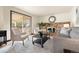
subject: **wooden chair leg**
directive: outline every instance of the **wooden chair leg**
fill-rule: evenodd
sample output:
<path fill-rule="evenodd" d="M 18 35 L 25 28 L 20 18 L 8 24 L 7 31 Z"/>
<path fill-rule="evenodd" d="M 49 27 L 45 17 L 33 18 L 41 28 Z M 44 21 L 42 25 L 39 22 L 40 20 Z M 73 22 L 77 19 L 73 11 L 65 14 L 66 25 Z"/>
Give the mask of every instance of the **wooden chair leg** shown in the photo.
<path fill-rule="evenodd" d="M 12 47 L 14 43 L 14 42 L 13 40 L 12 43 Z"/>

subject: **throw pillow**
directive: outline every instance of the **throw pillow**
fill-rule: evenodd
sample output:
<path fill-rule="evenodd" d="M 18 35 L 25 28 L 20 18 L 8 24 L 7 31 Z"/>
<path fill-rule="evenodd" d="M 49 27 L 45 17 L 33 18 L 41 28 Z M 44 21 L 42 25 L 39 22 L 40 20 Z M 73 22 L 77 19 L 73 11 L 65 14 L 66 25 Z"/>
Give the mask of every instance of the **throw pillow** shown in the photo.
<path fill-rule="evenodd" d="M 70 37 L 70 33 L 71 29 L 69 28 L 63 28 L 60 30 L 60 34 L 63 36 Z"/>

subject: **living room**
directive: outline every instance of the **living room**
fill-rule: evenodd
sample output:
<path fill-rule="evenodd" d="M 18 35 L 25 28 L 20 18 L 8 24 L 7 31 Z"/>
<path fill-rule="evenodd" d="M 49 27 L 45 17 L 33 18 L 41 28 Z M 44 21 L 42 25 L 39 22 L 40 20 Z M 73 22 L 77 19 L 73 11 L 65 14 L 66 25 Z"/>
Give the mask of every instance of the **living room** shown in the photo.
<path fill-rule="evenodd" d="M 3 42 L 2 43 L 3 36 L 1 36 L 0 40 L 1 42 L 0 47 L 0 52 L 17 53 L 25 53 L 23 52 L 28 53 L 63 53 L 64 50 L 71 52 L 79 52 L 79 47 L 77 46 L 79 46 L 77 38 L 78 39 L 79 39 L 78 34 L 78 30 L 79 24 L 78 15 L 79 11 L 78 13 L 79 7 L 77 6 L 78 7 L 72 6 L 1 6 L 0 9 L 0 25 L 1 33 L 3 32 L 1 31 L 6 31 L 6 35 L 5 39 L 8 39 Z M 36 37 L 33 35 L 38 34 L 39 31 L 45 32 L 43 33 L 46 34 L 49 39 L 44 43 L 44 47 L 41 46 L 37 44 L 35 45 L 31 44 L 35 41 L 32 41 L 32 37 L 34 40 L 34 36 L 36 40 Z M 59 33 L 62 32 L 60 33 L 65 32 L 63 30 L 63 27 L 65 28 L 65 27 L 68 29 L 64 29 L 65 30 L 70 32 L 73 31 L 73 32 L 76 31 L 73 35 L 72 34 L 71 32 L 72 37 L 69 35 L 70 34 L 70 33 L 66 33 L 67 34 L 70 36 L 68 36 L 68 38 L 64 38 L 60 38 L 60 36 L 58 36 Z M 20 34 L 21 31 L 23 35 L 24 33 L 23 39 L 24 37 L 23 41 L 21 40 L 19 39 L 21 39 L 19 35 L 18 36 L 13 34 L 14 31 L 13 30 L 17 27 L 20 31 L 19 33 L 16 29 L 16 34 Z M 48 31 L 49 27 L 51 29 L 53 28 L 52 32 L 51 30 Z M 14 38 L 17 36 L 18 39 Z M 26 33 L 26 32 L 28 32 L 27 36 Z M 71 39 L 73 38 L 73 40 L 69 40 Z M 54 33 L 55 31 L 55 35 Z M 74 40 L 75 39 L 77 40 Z"/>

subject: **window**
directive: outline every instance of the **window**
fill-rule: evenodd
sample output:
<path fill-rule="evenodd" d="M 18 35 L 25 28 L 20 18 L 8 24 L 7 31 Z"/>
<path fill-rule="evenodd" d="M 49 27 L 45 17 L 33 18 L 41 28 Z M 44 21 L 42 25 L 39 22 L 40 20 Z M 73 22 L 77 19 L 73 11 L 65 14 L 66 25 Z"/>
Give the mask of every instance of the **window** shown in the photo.
<path fill-rule="evenodd" d="M 32 27 L 31 23 L 32 25 L 31 20 L 31 16 L 26 15 L 18 12 L 12 11 L 11 12 L 11 25 L 12 23 L 11 28 L 17 28 L 20 32 L 24 32 L 28 33 L 26 32 L 31 33 Z"/>

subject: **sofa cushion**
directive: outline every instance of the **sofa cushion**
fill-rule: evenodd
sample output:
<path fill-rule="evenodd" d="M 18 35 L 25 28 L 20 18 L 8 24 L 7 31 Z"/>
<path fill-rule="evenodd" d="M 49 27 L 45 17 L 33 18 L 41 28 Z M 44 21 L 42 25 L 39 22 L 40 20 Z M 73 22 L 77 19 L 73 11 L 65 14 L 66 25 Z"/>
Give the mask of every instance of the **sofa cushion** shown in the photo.
<path fill-rule="evenodd" d="M 79 39 L 79 27 L 73 27 L 71 32 L 70 33 L 70 37 L 72 38 Z"/>
<path fill-rule="evenodd" d="M 79 32 L 79 27 L 72 27 L 72 30 L 75 31 Z"/>

